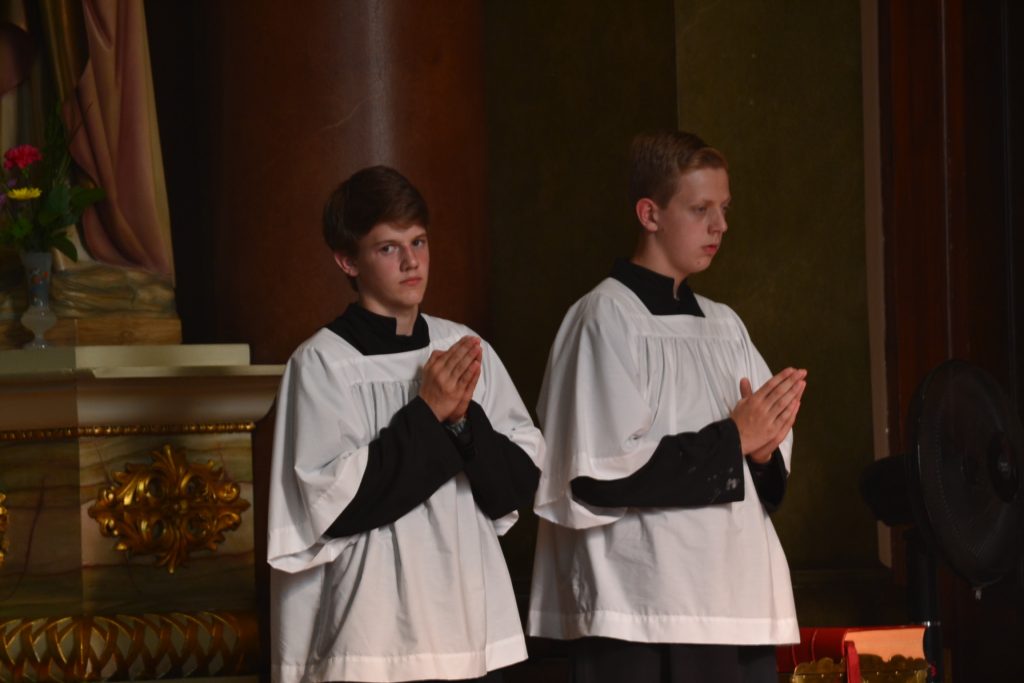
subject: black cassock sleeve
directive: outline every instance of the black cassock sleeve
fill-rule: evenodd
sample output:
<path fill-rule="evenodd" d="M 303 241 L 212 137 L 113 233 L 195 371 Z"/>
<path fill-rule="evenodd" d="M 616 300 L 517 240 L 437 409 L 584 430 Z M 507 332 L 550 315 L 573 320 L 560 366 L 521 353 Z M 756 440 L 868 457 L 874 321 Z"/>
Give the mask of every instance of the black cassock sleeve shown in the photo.
<path fill-rule="evenodd" d="M 775 512 L 781 504 L 786 490 L 787 476 L 784 459 L 779 449 L 775 449 L 770 460 L 766 463 L 759 464 L 748 458 L 748 462 L 755 488 L 762 503 L 769 514 Z"/>
<path fill-rule="evenodd" d="M 394 414 L 391 422 L 370 444 L 366 469 L 356 494 L 350 503 L 324 534 L 333 537 L 348 536 L 384 526 L 397 520 L 428 499 L 437 489 L 463 469 L 463 461 L 458 449 L 426 403 L 417 397 Z"/>
<path fill-rule="evenodd" d="M 664 436 L 648 462 L 628 477 L 611 480 L 600 480 L 588 477 L 578 477 L 570 482 L 573 496 L 587 504 L 603 507 L 698 507 L 744 500 L 743 455 L 736 426 L 730 418 L 711 424 L 696 432 Z M 762 466 L 750 461 L 752 475 L 760 500 L 770 513 L 780 505 L 785 489 L 785 469 L 781 454 L 776 450 L 770 462 Z"/>
<path fill-rule="evenodd" d="M 468 427 L 465 438 L 455 437 L 464 458 L 464 471 L 469 480 L 474 498 L 479 508 L 491 519 L 498 519 L 516 510 L 531 507 L 539 479 L 540 472 L 526 452 L 502 433 L 495 431 L 482 407 L 475 402 L 471 402 L 467 411 Z"/>

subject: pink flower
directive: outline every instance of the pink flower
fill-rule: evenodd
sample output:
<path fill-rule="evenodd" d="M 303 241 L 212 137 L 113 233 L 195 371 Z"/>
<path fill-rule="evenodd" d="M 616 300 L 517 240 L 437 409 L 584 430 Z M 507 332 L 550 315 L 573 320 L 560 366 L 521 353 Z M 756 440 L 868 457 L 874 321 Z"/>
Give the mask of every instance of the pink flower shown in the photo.
<path fill-rule="evenodd" d="M 9 149 L 4 155 L 4 169 L 10 170 L 16 167 L 19 169 L 24 169 L 31 164 L 42 160 L 42 154 L 35 146 L 24 144 Z"/>

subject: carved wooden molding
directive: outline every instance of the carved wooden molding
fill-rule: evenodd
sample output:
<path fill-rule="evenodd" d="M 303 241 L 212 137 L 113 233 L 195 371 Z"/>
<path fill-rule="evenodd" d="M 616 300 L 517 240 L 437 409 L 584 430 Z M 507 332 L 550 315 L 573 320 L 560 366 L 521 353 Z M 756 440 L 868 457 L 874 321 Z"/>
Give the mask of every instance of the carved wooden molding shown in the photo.
<path fill-rule="evenodd" d="M 190 553 L 203 549 L 213 551 L 224 541 L 224 533 L 238 528 L 241 523 L 241 514 L 250 504 L 240 497 L 239 486 L 211 461 L 203 464 L 189 462 L 184 448 L 174 448 L 168 444 L 151 452 L 152 463 L 128 463 L 124 471 L 112 475 L 116 483 L 100 490 L 97 501 L 89 509 L 88 514 L 97 521 L 103 536 L 118 538 L 115 548 L 129 555 L 155 555 L 157 565 L 166 567 L 170 573 L 187 563 Z"/>
<path fill-rule="evenodd" d="M 245 432 L 252 432 L 256 425 L 251 422 L 162 425 L 108 425 L 67 427 L 27 430 L 14 430 L 0 431 L 0 441 L 35 441 L 69 439 L 84 437 L 105 437 L 185 434 L 211 434 Z"/>

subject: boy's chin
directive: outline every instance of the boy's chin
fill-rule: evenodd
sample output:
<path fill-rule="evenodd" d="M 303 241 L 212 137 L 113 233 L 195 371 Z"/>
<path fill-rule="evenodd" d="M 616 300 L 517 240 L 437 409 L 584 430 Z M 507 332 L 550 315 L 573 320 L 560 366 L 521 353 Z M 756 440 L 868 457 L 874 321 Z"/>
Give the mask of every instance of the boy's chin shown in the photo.
<path fill-rule="evenodd" d="M 415 294 L 409 293 L 405 296 L 401 297 L 395 302 L 398 307 L 409 308 L 418 308 L 422 303 L 425 292 L 422 291 Z"/>

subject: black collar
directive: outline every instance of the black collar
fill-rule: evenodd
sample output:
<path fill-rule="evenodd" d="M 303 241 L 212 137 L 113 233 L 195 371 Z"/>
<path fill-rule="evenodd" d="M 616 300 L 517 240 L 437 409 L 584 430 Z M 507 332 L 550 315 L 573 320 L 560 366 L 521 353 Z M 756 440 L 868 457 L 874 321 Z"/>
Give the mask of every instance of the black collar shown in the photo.
<path fill-rule="evenodd" d="M 396 334 L 397 322 L 395 318 L 375 314 L 356 303 L 351 303 L 343 314 L 325 327 L 344 339 L 364 355 L 383 355 L 415 350 L 426 347 L 430 342 L 428 326 L 423 316 L 418 314 L 411 335 L 400 335 Z"/>
<path fill-rule="evenodd" d="M 636 264 L 626 259 L 616 259 L 610 276 L 624 284 L 637 295 L 652 315 L 674 315 L 683 314 L 704 317 L 694 294 L 684 279 L 673 293 L 674 280 Z"/>

